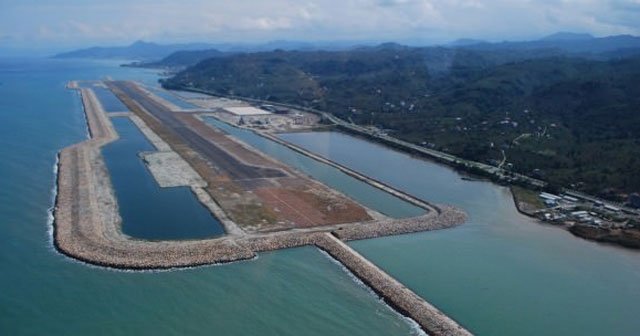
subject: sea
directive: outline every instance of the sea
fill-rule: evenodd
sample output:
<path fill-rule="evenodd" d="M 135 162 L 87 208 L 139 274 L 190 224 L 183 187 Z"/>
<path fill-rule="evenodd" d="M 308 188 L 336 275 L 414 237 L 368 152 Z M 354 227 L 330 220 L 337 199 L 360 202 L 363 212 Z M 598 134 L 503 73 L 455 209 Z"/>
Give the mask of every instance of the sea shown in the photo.
<path fill-rule="evenodd" d="M 421 335 L 415 324 L 395 312 L 341 266 L 316 248 L 306 247 L 259 254 L 257 259 L 235 263 L 155 272 L 128 272 L 88 265 L 59 254 L 53 246 L 51 208 L 55 197 L 56 155 L 60 149 L 86 139 L 88 135 L 79 94 L 64 87 L 69 80 L 130 79 L 155 87 L 159 76 L 156 71 L 121 67 L 118 60 L 0 59 L 0 335 Z M 640 325 L 640 252 L 577 239 L 564 230 L 537 222 L 517 213 L 508 189 L 486 182 L 465 180 L 450 168 L 426 161 L 338 132 L 281 134 L 285 139 L 432 202 L 457 205 L 469 213 L 468 223 L 453 229 L 352 242 L 351 246 L 477 335 L 637 335 Z M 231 127 L 227 131 L 241 139 L 250 136 Z M 285 150 L 276 146 L 262 146 L 264 152 Z"/>

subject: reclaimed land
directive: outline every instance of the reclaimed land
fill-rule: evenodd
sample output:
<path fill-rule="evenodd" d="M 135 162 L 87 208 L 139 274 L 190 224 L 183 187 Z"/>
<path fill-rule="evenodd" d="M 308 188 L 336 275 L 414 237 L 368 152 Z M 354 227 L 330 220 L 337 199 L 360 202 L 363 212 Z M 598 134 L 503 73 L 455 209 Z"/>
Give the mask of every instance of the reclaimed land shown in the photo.
<path fill-rule="evenodd" d="M 327 252 L 382 297 L 389 305 L 415 321 L 430 335 L 471 335 L 468 331 L 342 242 L 347 240 L 362 239 L 414 232 L 442 229 L 462 224 L 467 219 L 463 211 L 445 205 L 416 218 L 395 220 L 388 218 L 342 223 L 335 223 L 275 231 L 245 231 L 226 216 L 226 208 L 218 206 L 215 196 L 198 180 L 192 188 L 198 197 L 225 225 L 227 235 L 213 239 L 177 241 L 147 241 L 134 239 L 123 234 L 120 228 L 121 224 L 117 202 L 111 183 L 109 174 L 101 154 L 101 147 L 117 139 L 118 135 L 91 89 L 80 89 L 91 137 L 90 139 L 62 150 L 59 155 L 58 190 L 54 215 L 54 243 L 58 250 L 69 256 L 90 263 L 119 269 L 159 269 L 231 262 L 253 258 L 260 252 L 303 246 L 315 246 Z M 176 162 L 174 144 L 165 142 L 142 118 L 127 114 L 153 143 L 158 148 L 172 153 L 170 162 Z M 194 181 L 192 177 L 186 177 L 185 181 Z M 282 170 L 287 174 L 294 173 L 289 170 Z M 264 170 L 270 174 L 275 170 Z"/>
<path fill-rule="evenodd" d="M 205 181 L 207 185 L 206 190 L 226 212 L 232 220 L 245 231 L 254 233 L 367 221 L 372 220 L 369 211 L 344 195 L 254 150 L 222 132 L 214 129 L 191 114 L 175 112 L 154 97 L 131 82 L 108 82 L 109 86 L 128 108 L 190 165 Z"/>

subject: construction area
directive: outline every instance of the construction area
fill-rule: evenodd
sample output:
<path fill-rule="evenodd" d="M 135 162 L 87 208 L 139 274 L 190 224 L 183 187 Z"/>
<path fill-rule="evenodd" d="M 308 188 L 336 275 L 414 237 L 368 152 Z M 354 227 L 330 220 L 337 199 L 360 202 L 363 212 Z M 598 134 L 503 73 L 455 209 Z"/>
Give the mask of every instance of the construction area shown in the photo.
<path fill-rule="evenodd" d="M 232 220 L 244 230 L 250 232 L 271 231 L 366 221 L 372 219 L 367 210 L 346 197 L 270 158 L 256 151 L 205 123 L 193 113 L 175 113 L 132 82 L 109 82 L 108 85 L 125 104 L 133 114 L 141 119 L 181 157 L 185 159 L 204 180 L 207 186 L 206 190 L 226 212 Z"/>
<path fill-rule="evenodd" d="M 80 91 L 91 136 L 88 140 L 64 149 L 59 154 L 58 190 L 55 209 L 54 240 L 56 247 L 66 255 L 93 264 L 122 269 L 157 269 L 212 264 L 251 259 L 259 252 L 309 245 L 315 246 L 325 251 L 344 265 L 395 309 L 414 320 L 428 333 L 434 335 L 469 335 L 468 331 L 346 245 L 343 241 L 449 228 L 464 223 L 466 216 L 461 210 L 448 206 L 433 205 L 289 144 L 284 144 L 312 158 L 334 166 L 349 175 L 424 209 L 426 213 L 418 217 L 401 219 L 389 218 L 356 202 L 345 195 L 269 157 L 203 121 L 200 116 L 215 112 L 241 118 L 253 116 L 269 118 L 276 113 L 259 113 L 249 108 L 220 111 L 221 107 L 203 106 L 202 111 L 182 111 L 134 82 L 105 80 L 104 84 L 129 110 L 107 113 L 92 88 L 73 82 L 67 86 Z M 124 235 L 117 201 L 101 151 L 102 147 L 119 138 L 110 120 L 115 117 L 129 117 L 157 150 L 140 157 L 161 187 L 185 186 L 190 188 L 197 198 L 224 226 L 225 235 L 213 239 L 157 241 L 140 240 Z M 293 123 L 291 116 L 281 115 L 286 118 Z"/>

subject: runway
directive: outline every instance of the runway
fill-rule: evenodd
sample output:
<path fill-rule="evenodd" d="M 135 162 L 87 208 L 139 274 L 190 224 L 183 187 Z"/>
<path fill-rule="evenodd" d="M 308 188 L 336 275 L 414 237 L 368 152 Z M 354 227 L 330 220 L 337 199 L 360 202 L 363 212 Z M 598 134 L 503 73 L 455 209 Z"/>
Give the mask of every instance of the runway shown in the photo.
<path fill-rule="evenodd" d="M 171 111 L 161 104 L 152 99 L 144 92 L 130 82 L 120 81 L 113 81 L 108 84 L 117 88 L 159 120 L 170 130 L 190 147 L 222 172 L 234 180 L 243 180 L 263 178 L 274 178 L 287 176 L 284 172 L 278 169 L 253 166 L 242 162 L 213 142 L 203 137 L 187 126 Z"/>

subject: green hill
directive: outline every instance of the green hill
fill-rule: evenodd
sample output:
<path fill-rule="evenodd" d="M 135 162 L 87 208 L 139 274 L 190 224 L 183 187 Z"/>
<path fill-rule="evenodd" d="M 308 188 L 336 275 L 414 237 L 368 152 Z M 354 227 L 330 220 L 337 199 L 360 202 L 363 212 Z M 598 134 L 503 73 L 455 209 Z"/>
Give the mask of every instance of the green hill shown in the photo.
<path fill-rule="evenodd" d="M 611 198 L 621 193 L 640 190 L 640 177 L 634 173 L 640 170 L 640 57 L 602 61 L 570 57 L 555 49 L 515 50 L 473 50 L 465 48 L 411 48 L 392 44 L 377 47 L 335 52 L 273 52 L 237 55 L 206 60 L 180 73 L 163 84 L 169 88 L 195 87 L 223 94 L 230 94 L 314 107 L 361 124 L 372 124 L 389 130 L 397 137 L 472 159 L 496 164 L 503 159 L 503 152 L 513 170 L 545 179 L 553 184 L 568 186 Z"/>

